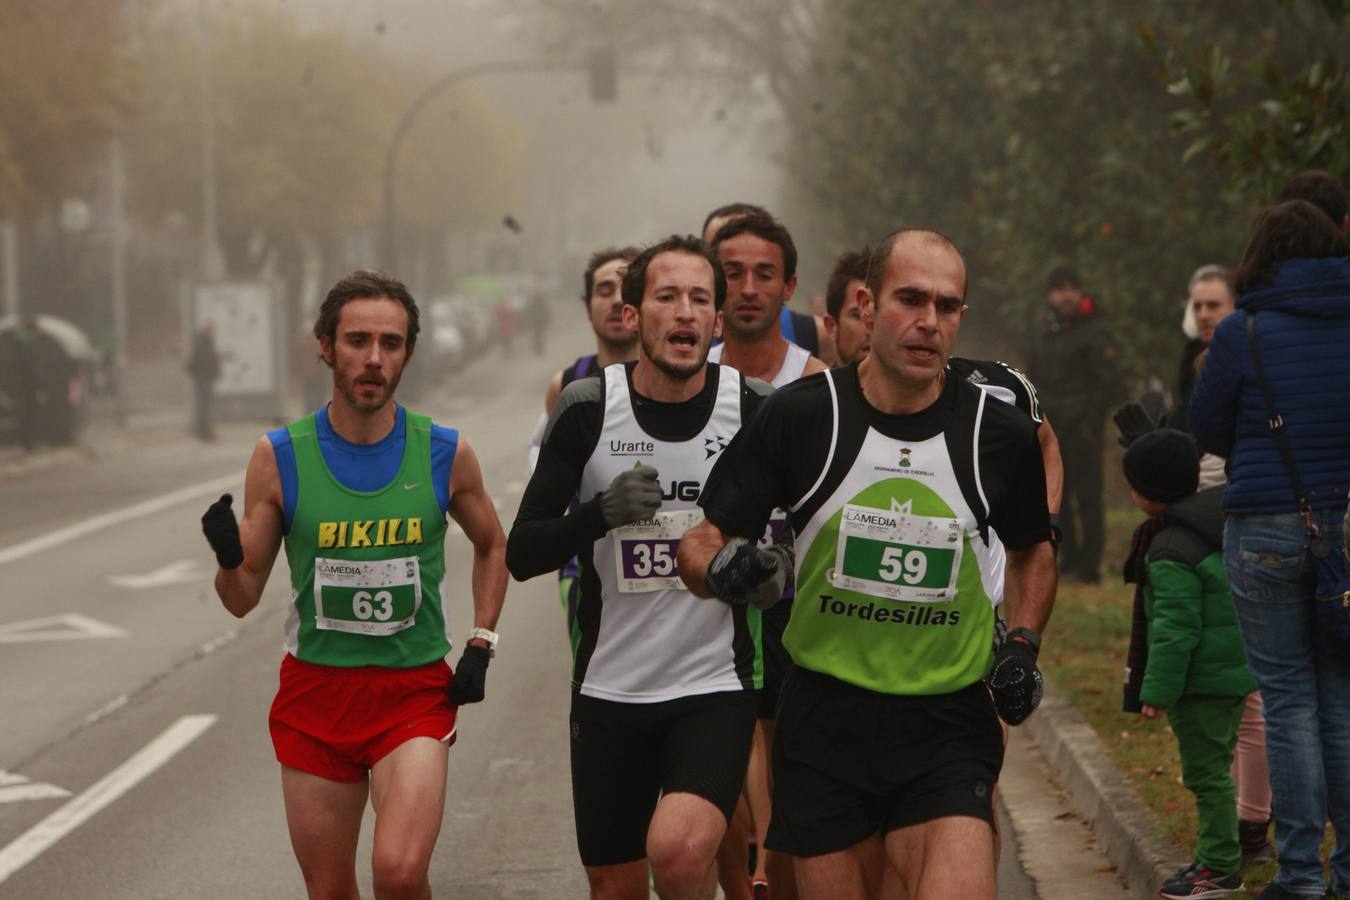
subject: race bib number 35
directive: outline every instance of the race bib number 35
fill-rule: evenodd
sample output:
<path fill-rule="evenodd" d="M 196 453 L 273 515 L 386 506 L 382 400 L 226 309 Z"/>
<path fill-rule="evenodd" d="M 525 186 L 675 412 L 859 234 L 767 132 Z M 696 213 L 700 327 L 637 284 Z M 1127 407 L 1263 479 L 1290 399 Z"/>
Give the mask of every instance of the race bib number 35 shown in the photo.
<path fill-rule="evenodd" d="M 684 588 L 676 570 L 676 556 L 681 536 L 703 517 L 700 509 L 657 512 L 653 519 L 614 529 L 610 532 L 614 550 L 618 589 L 623 592 L 635 593 Z"/>
<path fill-rule="evenodd" d="M 315 559 L 315 588 L 316 628 L 379 637 L 393 635 L 414 625 L 422 601 L 419 563 L 416 556 L 391 560 L 365 561 Z"/>
<path fill-rule="evenodd" d="M 892 600 L 911 602 L 946 602 L 954 599 L 963 545 L 962 522 L 957 519 L 913 515 L 909 513 L 845 505 L 841 518 L 833 583 L 837 587 Z"/>

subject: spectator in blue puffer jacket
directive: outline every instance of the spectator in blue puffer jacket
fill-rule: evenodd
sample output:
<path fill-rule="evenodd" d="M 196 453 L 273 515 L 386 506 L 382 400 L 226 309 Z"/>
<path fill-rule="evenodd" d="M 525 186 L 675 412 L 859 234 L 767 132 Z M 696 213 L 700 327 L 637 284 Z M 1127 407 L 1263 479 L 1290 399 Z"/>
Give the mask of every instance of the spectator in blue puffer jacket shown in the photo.
<path fill-rule="evenodd" d="M 1340 547 L 1350 474 L 1350 241 L 1320 209 L 1300 199 L 1269 208 L 1257 219 L 1236 275 L 1237 309 L 1219 324 L 1191 398 L 1191 426 L 1201 449 L 1227 458 L 1229 482 L 1222 501 L 1225 512 L 1224 557 L 1248 659 L 1265 703 L 1267 744 L 1279 862 L 1277 878 L 1258 895 L 1261 900 L 1323 896 L 1323 867 L 1319 850 L 1328 817 L 1338 838 L 1331 857 L 1332 885 L 1326 897 L 1350 896 L 1350 657 L 1323 650 L 1312 634 L 1315 576 L 1308 553 L 1309 537 L 1268 422 L 1247 339 L 1247 316 L 1253 313 L 1256 338 L 1276 410 L 1283 416 L 1296 468 L 1311 501 L 1312 519 L 1332 545 Z"/>

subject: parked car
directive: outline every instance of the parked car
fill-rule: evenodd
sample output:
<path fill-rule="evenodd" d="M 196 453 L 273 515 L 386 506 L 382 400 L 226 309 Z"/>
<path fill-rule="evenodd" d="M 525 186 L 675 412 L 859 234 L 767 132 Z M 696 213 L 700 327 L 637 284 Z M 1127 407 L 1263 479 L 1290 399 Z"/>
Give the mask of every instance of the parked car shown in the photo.
<path fill-rule="evenodd" d="M 30 392 L 35 407 L 32 440 L 49 444 L 64 444 L 76 441 L 84 424 L 87 386 L 101 356 L 84 333 L 71 322 L 57 317 L 41 315 L 35 317 L 36 335 L 30 337 L 21 332 L 21 318 L 14 316 L 0 317 L 0 443 L 18 443 L 22 441 L 20 416 L 25 393 Z"/>

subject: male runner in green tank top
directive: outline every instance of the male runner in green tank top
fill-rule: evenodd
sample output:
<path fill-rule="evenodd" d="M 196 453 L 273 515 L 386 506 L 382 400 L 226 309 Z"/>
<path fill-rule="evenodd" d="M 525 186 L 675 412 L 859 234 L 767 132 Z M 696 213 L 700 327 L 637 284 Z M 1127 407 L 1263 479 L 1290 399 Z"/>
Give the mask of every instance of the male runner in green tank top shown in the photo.
<path fill-rule="evenodd" d="M 766 605 L 782 580 L 783 557 L 754 545 L 773 507 L 786 507 L 796 539 L 796 597 L 784 642 L 796 665 L 783 687 L 773 756 L 775 795 L 767 846 L 795 855 L 798 886 L 806 900 L 875 897 L 885 865 L 894 870 L 912 900 L 992 900 L 996 896 L 992 794 L 1004 753 L 996 714 L 1018 725 L 1040 702 L 1040 678 L 1034 660 L 1053 601 L 1055 572 L 1041 458 L 1029 418 L 965 381 L 944 376 L 964 312 L 967 283 L 964 261 L 951 241 L 931 230 L 893 232 L 873 250 L 862 312 L 872 331 L 872 352 L 864 362 L 805 378 L 776 392 L 724 452 L 701 497 L 706 519 L 683 536 L 678 555 L 679 573 L 694 593 L 733 604 Z M 993 600 L 1002 591 L 1012 631 L 997 656 L 993 651 Z M 794 454 L 772 452 L 792 435 Z"/>
<path fill-rule="evenodd" d="M 269 718 L 291 839 L 310 897 L 359 899 L 354 866 L 361 820 L 368 798 L 377 810 L 372 865 L 376 900 L 431 898 L 428 868 L 443 816 L 448 746 L 455 738 L 456 706 L 481 700 L 506 584 L 505 539 L 473 452 L 462 437 L 396 405 L 392 397 L 418 338 L 416 302 L 400 282 L 372 272 L 355 272 L 330 289 L 314 329 L 323 359 L 335 372 L 330 405 L 260 439 L 247 468 L 242 522 L 236 522 L 229 494 L 210 506 L 202 525 L 220 566 L 214 584 L 225 608 L 240 618 L 257 607 L 283 539 L 291 574 L 291 601 L 279 690 Z M 444 661 L 451 649 L 446 611 L 450 601 L 444 549 L 447 510 L 474 547 L 472 582 L 475 626 L 453 675 Z M 453 573 L 457 592 L 466 573 Z"/>

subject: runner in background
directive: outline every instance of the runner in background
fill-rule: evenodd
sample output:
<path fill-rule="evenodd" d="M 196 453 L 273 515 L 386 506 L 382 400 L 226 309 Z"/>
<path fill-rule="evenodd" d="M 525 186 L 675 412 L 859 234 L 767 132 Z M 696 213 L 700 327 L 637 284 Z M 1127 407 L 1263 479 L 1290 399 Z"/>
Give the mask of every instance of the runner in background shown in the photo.
<path fill-rule="evenodd" d="M 831 336 L 826 332 L 823 316 L 799 313 L 790 309 L 785 305 L 780 314 L 779 326 L 786 339 L 832 365 L 835 360 L 835 352 Z M 705 217 L 702 233 L 704 241 L 711 245 L 718 231 L 728 223 L 746 215 L 757 215 L 772 219 L 772 215 L 762 207 L 753 204 L 737 202 L 717 208 Z"/>

